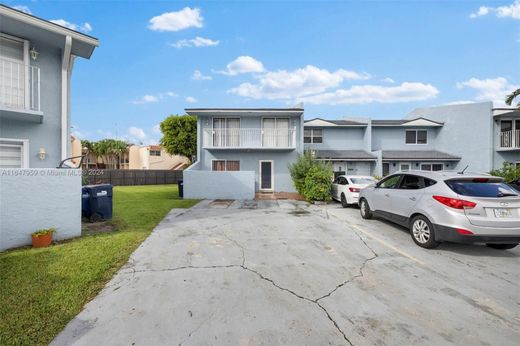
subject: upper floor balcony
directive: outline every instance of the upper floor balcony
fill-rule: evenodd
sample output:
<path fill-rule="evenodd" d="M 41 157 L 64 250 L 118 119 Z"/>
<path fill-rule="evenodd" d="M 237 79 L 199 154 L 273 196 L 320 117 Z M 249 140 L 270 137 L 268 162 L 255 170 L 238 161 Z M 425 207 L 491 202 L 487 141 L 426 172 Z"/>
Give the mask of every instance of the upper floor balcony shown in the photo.
<path fill-rule="evenodd" d="M 520 129 L 516 130 L 504 131 L 500 132 L 500 146 L 499 150 L 513 150 L 520 149 Z"/>
<path fill-rule="evenodd" d="M 40 84 L 40 69 L 37 67 L 6 59 L 0 59 L 0 110 L 3 113 L 12 113 L 16 115 L 21 113 L 41 115 Z M 40 117 L 36 118 L 41 120 Z"/>
<path fill-rule="evenodd" d="M 283 129 L 265 128 L 227 128 L 223 129 L 204 129 L 202 134 L 203 136 L 203 147 L 207 149 L 270 149 L 280 149 L 291 150 L 296 148 L 296 129 L 282 128 Z"/>

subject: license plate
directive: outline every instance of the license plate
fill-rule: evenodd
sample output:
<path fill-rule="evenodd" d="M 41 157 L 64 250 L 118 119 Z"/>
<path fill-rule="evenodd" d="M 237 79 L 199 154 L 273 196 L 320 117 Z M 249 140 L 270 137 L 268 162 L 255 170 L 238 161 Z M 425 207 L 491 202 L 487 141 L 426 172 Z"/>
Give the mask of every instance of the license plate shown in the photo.
<path fill-rule="evenodd" d="M 498 209 L 494 209 L 494 213 L 496 218 L 505 218 L 512 217 L 512 209 L 506 208 L 502 208 Z"/>

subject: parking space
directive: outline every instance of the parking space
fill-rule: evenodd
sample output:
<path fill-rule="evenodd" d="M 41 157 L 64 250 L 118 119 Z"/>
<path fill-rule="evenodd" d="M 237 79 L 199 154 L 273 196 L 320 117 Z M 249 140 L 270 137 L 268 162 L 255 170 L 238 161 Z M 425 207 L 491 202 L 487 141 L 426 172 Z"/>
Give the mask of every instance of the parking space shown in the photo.
<path fill-rule="evenodd" d="M 321 206 L 292 201 L 204 201 L 189 210 L 173 210 L 131 257 L 130 261 L 66 328 L 54 341 L 54 345 L 95 344 L 282 345 L 386 345 L 427 344 L 516 345 L 520 337 L 520 249 L 502 251 L 480 246 L 444 244 L 432 251 L 417 247 L 403 228 L 378 220 L 361 220 L 358 209 L 342 207 L 337 203 Z"/>

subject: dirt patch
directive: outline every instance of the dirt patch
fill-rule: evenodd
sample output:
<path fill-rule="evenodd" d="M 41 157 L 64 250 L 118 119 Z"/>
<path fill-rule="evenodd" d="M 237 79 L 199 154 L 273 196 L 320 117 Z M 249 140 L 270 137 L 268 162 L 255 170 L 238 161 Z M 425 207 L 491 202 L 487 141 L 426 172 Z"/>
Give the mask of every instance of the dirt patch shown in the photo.
<path fill-rule="evenodd" d="M 116 224 L 112 221 L 103 221 L 101 222 L 82 222 L 82 236 L 89 235 L 111 232 L 118 230 L 118 228 Z"/>

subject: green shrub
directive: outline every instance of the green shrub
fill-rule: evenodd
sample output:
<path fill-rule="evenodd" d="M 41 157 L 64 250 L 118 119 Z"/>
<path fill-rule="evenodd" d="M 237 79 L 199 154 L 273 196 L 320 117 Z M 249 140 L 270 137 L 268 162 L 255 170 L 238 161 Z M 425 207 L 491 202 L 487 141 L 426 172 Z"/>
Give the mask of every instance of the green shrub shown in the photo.
<path fill-rule="evenodd" d="M 520 178 L 520 167 L 517 167 L 513 164 L 506 162 L 504 162 L 502 168 L 500 169 L 494 170 L 489 173 L 494 176 L 499 176 L 504 178 L 506 182 L 514 181 L 515 180 Z"/>
<path fill-rule="evenodd" d="M 320 164 L 316 164 L 311 167 L 307 173 L 304 183 L 304 188 L 303 195 L 307 201 L 326 201 L 331 199 L 331 178 L 333 174 L 332 170 L 329 165 Z"/>
<path fill-rule="evenodd" d="M 299 194 L 303 196 L 304 192 L 305 179 L 310 168 L 317 164 L 315 159 L 313 159 L 311 151 L 307 150 L 303 154 L 299 155 L 298 159 L 293 163 L 289 165 L 289 170 L 295 187 Z"/>

